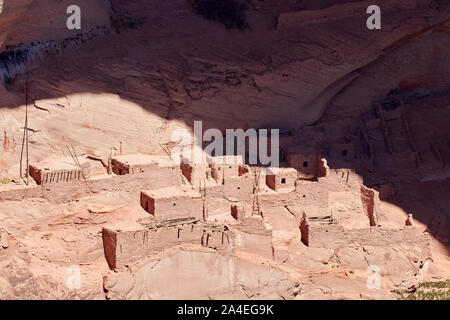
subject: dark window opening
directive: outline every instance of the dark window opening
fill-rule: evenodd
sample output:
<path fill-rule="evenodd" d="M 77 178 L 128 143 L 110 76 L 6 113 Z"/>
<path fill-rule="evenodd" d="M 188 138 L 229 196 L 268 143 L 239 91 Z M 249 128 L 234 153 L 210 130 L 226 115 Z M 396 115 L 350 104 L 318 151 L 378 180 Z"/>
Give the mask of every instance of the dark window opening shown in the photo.
<path fill-rule="evenodd" d="M 281 181 L 282 184 L 286 184 L 286 178 L 282 178 Z"/>
<path fill-rule="evenodd" d="M 347 150 L 344 150 L 343 149 L 342 154 L 344 157 L 347 156 L 348 152 Z"/>
<path fill-rule="evenodd" d="M 119 175 L 122 175 L 122 169 L 119 169 Z"/>
<path fill-rule="evenodd" d="M 173 206 L 176 206 L 176 203 L 173 203 Z"/>
<path fill-rule="evenodd" d="M 308 167 L 308 161 L 304 161 L 303 166 L 303 167 L 307 168 L 305 167 Z"/>

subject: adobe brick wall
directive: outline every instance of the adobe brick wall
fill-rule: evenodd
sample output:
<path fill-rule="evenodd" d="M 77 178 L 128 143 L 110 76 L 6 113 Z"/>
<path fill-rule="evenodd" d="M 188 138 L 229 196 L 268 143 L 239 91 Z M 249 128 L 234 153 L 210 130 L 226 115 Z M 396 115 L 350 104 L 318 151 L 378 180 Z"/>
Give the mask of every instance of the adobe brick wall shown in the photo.
<path fill-rule="evenodd" d="M 378 227 L 373 227 L 358 229 L 346 229 L 341 226 L 333 224 L 331 225 L 315 225 L 309 222 L 306 234 L 304 234 L 305 230 L 301 228 L 303 242 L 310 247 L 321 248 L 328 248 L 332 249 L 341 247 L 345 247 L 353 243 L 357 243 L 362 246 L 386 247 L 405 246 L 415 246 L 423 248 L 426 250 L 429 246 L 429 235 L 420 233 L 415 227 L 405 227 L 402 229 L 389 229 Z"/>
<path fill-rule="evenodd" d="M 396 194 L 394 186 L 391 183 L 387 183 L 383 184 L 377 185 L 371 187 L 373 188 L 379 192 L 379 196 L 380 200 L 391 201 L 395 199 Z"/>
<path fill-rule="evenodd" d="M 303 216 L 301 220 L 299 228 L 300 228 L 301 237 L 301 241 L 307 246 L 309 246 L 309 222 L 307 217 L 305 213 L 303 213 Z"/>
<path fill-rule="evenodd" d="M 208 165 L 193 165 L 189 163 L 183 163 L 183 161 L 180 165 L 181 170 L 183 175 L 194 187 L 198 188 L 202 186 L 203 186 L 205 181 L 210 179 L 212 176 L 211 167 L 210 169 Z"/>
<path fill-rule="evenodd" d="M 229 250 L 233 248 L 234 237 L 232 232 L 224 231 L 204 231 L 202 235 L 201 244 L 205 247 L 212 248 L 218 250 Z"/>
<path fill-rule="evenodd" d="M 370 224 L 370 226 L 376 226 L 378 225 L 378 221 L 379 203 L 380 202 L 379 198 L 379 194 L 376 190 L 372 189 L 369 188 L 363 185 L 361 185 L 361 200 L 363 208 L 369 220 Z"/>
<path fill-rule="evenodd" d="M 357 191 L 359 192 L 360 186 L 364 183 L 362 176 L 357 173 L 354 169 L 328 169 L 325 177 L 319 178 L 319 183 L 320 181 L 322 185 L 326 185 L 330 191 L 341 191 L 345 189 Z"/>
<path fill-rule="evenodd" d="M 30 176 L 35 180 L 38 185 L 45 185 L 53 183 L 57 183 L 70 182 L 80 180 L 89 179 L 90 175 L 90 163 L 82 163 L 80 167 L 76 167 L 72 170 L 52 170 L 50 169 L 46 170 L 32 164 L 30 164 L 29 168 Z"/>
<path fill-rule="evenodd" d="M 176 168 L 180 166 L 171 160 L 171 158 L 165 155 L 132 154 L 127 154 L 125 155 L 119 155 L 111 160 L 112 170 L 116 175 L 137 174 L 141 173 L 145 173 L 149 171 L 159 170 L 163 171 L 168 168 Z"/>
<path fill-rule="evenodd" d="M 284 205 L 313 206 L 321 208 L 325 208 L 328 207 L 328 185 L 319 180 L 320 181 L 310 181 L 298 180 L 296 183 L 296 189 L 294 192 L 284 193 L 259 193 L 259 202 L 262 207 L 279 207 L 281 202 Z M 336 186 L 337 190 L 338 186 Z"/>
<path fill-rule="evenodd" d="M 326 177 L 329 173 L 329 168 L 327 164 L 327 160 L 319 155 L 317 155 L 317 164 L 318 162 L 317 169 L 317 178 L 319 178 Z"/>
<path fill-rule="evenodd" d="M 274 174 L 266 175 L 266 182 L 267 186 L 276 191 L 294 191 L 296 183 L 298 176 L 297 170 L 293 168 L 280 168 L 276 170 L 275 169 Z"/>
<path fill-rule="evenodd" d="M 240 232 L 236 232 L 235 237 L 235 248 L 238 249 L 248 251 L 252 253 L 258 254 L 264 257 L 271 259 L 273 258 L 272 239 L 271 234 L 263 234 L 249 233 L 241 231 Z"/>
<path fill-rule="evenodd" d="M 246 213 L 247 206 L 246 206 L 243 204 L 232 204 L 231 207 L 231 215 L 235 220 L 240 221 L 244 220 L 247 214 L 248 215 L 250 214 Z"/>
<path fill-rule="evenodd" d="M 114 270 L 120 269 L 137 261 L 147 256 L 156 254 L 170 248 L 185 244 L 195 244 L 219 250 L 228 250 L 233 248 L 234 238 L 233 232 L 221 230 L 212 231 L 202 224 L 187 224 L 173 227 L 127 231 L 113 230 L 103 228 L 102 233 L 104 251 L 106 259 L 110 268 Z"/>
<path fill-rule="evenodd" d="M 102 237 L 105 257 L 107 261 L 107 262 L 111 269 L 115 269 L 117 265 L 116 255 L 117 247 L 117 232 L 107 229 L 103 228 L 102 233 Z"/>
<path fill-rule="evenodd" d="M 26 187 L 19 189 L 13 189 L 0 192 L 0 201 L 21 201 L 27 198 L 42 198 L 53 203 L 65 203 L 93 193 L 106 192 L 114 192 L 118 190 L 127 190 L 136 194 L 137 198 L 142 190 L 156 189 L 172 185 L 178 187 L 181 183 L 180 176 L 182 171 L 178 168 L 164 168 L 134 175 L 122 175 L 120 176 L 114 175 L 99 179 L 87 180 L 73 180 L 69 183 L 47 184 L 42 186 L 32 187 Z"/>
<path fill-rule="evenodd" d="M 295 153 L 287 149 L 285 157 L 290 167 L 294 168 L 298 170 L 298 178 L 306 180 L 313 180 L 317 178 L 318 168 L 318 159 L 319 159 L 317 154 L 305 154 Z"/>

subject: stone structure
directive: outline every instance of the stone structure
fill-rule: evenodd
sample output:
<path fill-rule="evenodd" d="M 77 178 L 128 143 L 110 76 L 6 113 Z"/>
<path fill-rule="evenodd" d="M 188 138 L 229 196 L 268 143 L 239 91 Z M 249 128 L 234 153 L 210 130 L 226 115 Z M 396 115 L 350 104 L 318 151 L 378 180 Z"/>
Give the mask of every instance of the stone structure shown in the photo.
<path fill-rule="evenodd" d="M 288 148 L 285 152 L 285 158 L 288 163 L 290 167 L 297 169 L 299 178 L 306 180 L 313 180 L 326 175 L 325 168 L 325 164 L 321 157 L 318 153 L 314 152 L 309 152 L 303 151 L 297 148 Z"/>
<path fill-rule="evenodd" d="M 224 158 L 210 157 L 206 163 L 197 165 L 184 162 L 177 166 L 166 156 L 125 155 L 114 158 L 112 164 L 115 175 L 102 179 L 86 179 L 83 183 L 92 191 L 106 190 L 110 188 L 123 187 L 133 191 L 140 190 L 140 204 L 151 216 L 137 228 L 126 229 L 118 228 L 105 228 L 102 233 L 106 260 L 112 269 L 120 269 L 141 259 L 184 244 L 196 245 L 218 250 L 232 250 L 237 249 L 257 254 L 268 259 L 283 261 L 289 257 L 289 250 L 283 245 L 284 233 L 266 229 L 266 212 L 270 215 L 292 208 L 300 208 L 301 215 L 289 210 L 297 224 L 298 242 L 310 247 L 332 249 L 346 247 L 353 244 L 377 247 L 416 246 L 428 251 L 428 239 L 426 234 L 421 234 L 413 227 L 411 215 L 405 222 L 406 226 L 397 228 L 383 226 L 385 216 L 381 213 L 379 203 L 379 192 L 364 185 L 361 177 L 352 169 L 329 169 L 326 160 L 314 151 L 300 152 L 289 148 L 286 155 L 287 164 L 272 171 L 245 165 L 240 157 L 228 156 Z M 78 167 L 66 160 L 50 161 L 32 166 L 32 174 L 38 183 L 46 184 L 58 181 L 69 181 L 74 177 L 67 173 L 73 169 L 79 173 L 76 180 L 88 175 L 89 164 L 83 160 Z M 20 191 L 24 197 L 42 193 L 42 188 L 31 188 Z M 54 189 L 54 193 L 63 198 L 63 193 L 72 189 L 68 188 L 71 184 L 64 188 Z M 59 173 L 55 181 L 47 178 Z M 42 170 L 50 171 L 43 175 Z M 0 192 L 0 199 L 5 196 Z"/>
<path fill-rule="evenodd" d="M 132 154 L 127 155 L 119 155 L 114 157 L 111 162 L 112 166 L 112 171 L 117 175 L 134 174 L 148 172 L 156 169 L 160 171 L 161 173 L 165 171 L 171 171 L 171 169 L 176 168 L 177 164 L 171 160 L 168 156 L 158 155 Z"/>
<path fill-rule="evenodd" d="M 200 193 L 189 187 L 169 187 L 160 189 L 141 192 L 141 205 L 145 210 L 156 218 L 181 218 L 194 217 L 198 219 L 203 219 L 203 201 Z"/>
<path fill-rule="evenodd" d="M 195 244 L 219 250 L 227 250 L 231 248 L 233 244 L 233 234 L 224 226 L 203 224 L 194 218 L 187 218 L 183 219 L 170 219 L 164 220 L 158 219 L 154 221 L 142 222 L 142 228 L 138 230 L 123 230 L 103 229 L 102 234 L 105 257 L 111 269 L 119 269 L 131 264 L 146 256 L 159 253 L 167 249 L 184 244 Z"/>
<path fill-rule="evenodd" d="M 408 216 L 405 222 L 405 226 L 413 226 L 413 218 L 412 214 L 408 214 Z"/>
<path fill-rule="evenodd" d="M 211 169 L 211 174 L 212 178 L 222 183 L 225 179 L 233 177 L 239 177 L 243 171 L 245 172 L 244 168 L 244 164 L 242 156 L 232 156 L 229 155 L 225 156 L 209 157 L 208 162 Z"/>
<path fill-rule="evenodd" d="M 80 180 L 87 180 L 90 176 L 90 165 L 87 160 L 83 158 L 79 158 L 76 160 L 70 157 L 65 158 L 51 159 L 35 163 L 29 165 L 30 176 L 40 185 L 44 185 L 62 182 L 68 182 Z M 79 161 L 79 164 L 75 161 Z"/>
<path fill-rule="evenodd" d="M 379 199 L 379 195 L 377 191 L 373 189 L 367 188 L 366 186 L 362 185 L 361 186 L 361 201 L 365 212 L 370 222 L 370 226 L 377 226 L 378 224 Z"/>
<path fill-rule="evenodd" d="M 429 235 L 418 231 L 415 227 L 406 227 L 402 229 L 394 229 L 379 227 L 370 227 L 359 229 L 347 229 L 335 223 L 329 221 L 313 222 L 309 219 L 302 221 L 300 226 L 302 242 L 309 247 L 333 249 L 347 247 L 353 243 L 364 246 L 382 247 L 409 246 L 415 246 L 420 245 L 427 249 L 429 245 Z"/>

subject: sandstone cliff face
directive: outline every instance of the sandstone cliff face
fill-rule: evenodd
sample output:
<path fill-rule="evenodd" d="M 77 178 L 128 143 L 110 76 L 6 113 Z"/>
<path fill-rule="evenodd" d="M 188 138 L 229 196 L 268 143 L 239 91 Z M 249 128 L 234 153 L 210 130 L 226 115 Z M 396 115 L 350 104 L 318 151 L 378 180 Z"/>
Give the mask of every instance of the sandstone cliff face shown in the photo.
<path fill-rule="evenodd" d="M 449 147 L 448 110 L 450 79 L 450 1 L 388 0 L 378 1 L 382 11 L 382 31 L 370 31 L 365 28 L 367 1 L 253 1 L 249 1 L 248 19 L 250 28 L 242 31 L 227 29 L 219 23 L 206 20 L 197 15 L 186 0 L 160 1 L 79 0 L 82 11 L 82 30 L 67 30 L 66 10 L 71 1 L 4 0 L 0 16 L 0 71 L 8 63 L 8 81 L 0 86 L 0 179 L 18 180 L 25 112 L 26 60 L 29 54 L 29 118 L 30 162 L 67 154 L 66 145 L 74 145 L 78 153 L 88 155 L 107 163 L 111 152 L 160 154 L 176 128 L 192 129 L 193 121 L 202 119 L 204 128 L 278 128 L 295 132 L 296 144 L 315 148 L 328 157 L 331 168 L 356 166 L 365 184 L 375 187 L 391 185 L 396 189 L 395 197 L 382 203 L 382 211 L 390 216 L 386 223 L 400 225 L 406 212 L 411 212 L 438 241 L 432 238 L 433 258 L 448 273 L 448 207 Z M 273 246 L 281 258 L 269 268 L 260 266 L 251 253 L 245 252 L 239 257 L 219 257 L 220 265 L 230 266 L 221 274 L 211 273 L 211 278 L 221 290 L 206 293 L 203 278 L 188 292 L 180 291 L 176 284 L 198 275 L 195 270 L 206 268 L 214 269 L 213 253 L 182 251 L 161 257 L 160 263 L 144 262 L 135 266 L 130 275 L 111 275 L 103 256 L 99 231 L 111 221 L 125 223 L 121 204 L 126 203 L 136 210 L 133 196 L 122 190 L 114 197 L 104 188 L 89 191 L 85 185 L 70 199 L 25 200 L 1 198 L 0 207 L 0 229 L 9 246 L 1 250 L 0 298 L 166 298 L 169 294 L 179 298 L 235 297 L 262 298 L 394 298 L 389 291 L 395 285 L 405 285 L 438 273 L 423 267 L 430 257 L 418 247 L 398 252 L 391 249 L 356 245 L 335 250 L 301 247 L 297 227 L 277 221 L 275 213 L 267 212 L 265 220 L 275 229 Z M 384 112 L 392 146 L 391 153 L 384 144 L 383 127 L 374 118 L 372 104 L 391 95 L 400 95 L 407 106 L 407 115 Z M 373 165 L 332 156 L 349 150 L 348 145 L 360 145 L 365 127 Z M 371 264 L 386 267 L 386 289 L 375 294 L 365 287 L 366 268 Z M 64 285 L 68 263 L 80 264 L 86 285 L 82 291 L 71 291 Z M 189 270 L 165 290 L 165 284 L 150 289 L 139 280 L 182 272 L 187 263 Z M 105 215 L 92 213 L 87 208 L 92 200 L 115 207 Z M 256 270 L 265 283 L 257 283 L 251 274 L 235 280 L 231 265 L 243 272 Z M 336 210 L 354 205 L 339 193 L 330 195 Z M 144 218 L 146 213 L 131 210 L 133 218 Z M 297 222 L 287 210 L 285 220 Z M 114 185 L 107 190 L 112 193 L 120 189 Z M 332 270 L 331 265 L 345 266 L 340 270 Z M 80 252 L 79 240 L 87 247 Z M 408 130 L 403 123 L 405 116 L 409 124 Z M 20 52 L 12 61 L 12 52 Z"/>

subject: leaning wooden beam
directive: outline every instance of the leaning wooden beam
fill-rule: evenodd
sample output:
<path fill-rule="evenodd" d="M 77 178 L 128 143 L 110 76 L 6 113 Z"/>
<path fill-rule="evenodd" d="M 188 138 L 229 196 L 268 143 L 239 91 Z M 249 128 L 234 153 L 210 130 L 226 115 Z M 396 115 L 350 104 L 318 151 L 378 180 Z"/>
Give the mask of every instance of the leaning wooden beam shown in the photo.
<path fill-rule="evenodd" d="M 434 153 L 439 160 L 443 166 L 445 166 L 445 162 L 441 152 L 438 147 L 434 142 L 430 142 L 430 144 Z"/>

